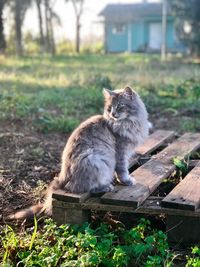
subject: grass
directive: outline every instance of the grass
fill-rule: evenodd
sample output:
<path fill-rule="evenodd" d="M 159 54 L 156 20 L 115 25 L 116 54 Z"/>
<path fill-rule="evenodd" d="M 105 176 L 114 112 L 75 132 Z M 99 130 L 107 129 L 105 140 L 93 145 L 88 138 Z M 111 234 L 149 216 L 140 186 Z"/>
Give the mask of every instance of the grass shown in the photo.
<path fill-rule="evenodd" d="M 149 112 L 153 119 L 159 121 L 160 118 L 171 118 L 179 122 L 177 127 L 179 131 L 183 131 L 187 130 L 195 131 L 199 130 L 200 100 L 200 87 L 199 82 L 200 78 L 200 69 L 199 65 L 185 62 L 178 58 L 172 59 L 165 63 L 159 61 L 159 57 L 155 55 L 135 55 L 124 54 L 120 55 L 92 55 L 44 57 L 39 56 L 18 58 L 8 57 L 1 57 L 0 60 L 0 121 L 20 119 L 33 127 L 37 130 L 44 132 L 70 132 L 84 119 L 94 114 L 102 112 L 103 102 L 101 91 L 103 87 L 114 88 L 120 88 L 127 84 L 131 85 L 142 95 Z"/>

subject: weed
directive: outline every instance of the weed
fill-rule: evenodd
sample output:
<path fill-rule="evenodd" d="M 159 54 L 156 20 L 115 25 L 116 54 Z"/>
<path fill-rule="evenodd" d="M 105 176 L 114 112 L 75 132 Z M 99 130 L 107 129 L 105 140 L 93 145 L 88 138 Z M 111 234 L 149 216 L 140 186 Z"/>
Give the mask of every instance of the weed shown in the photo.
<path fill-rule="evenodd" d="M 197 246 L 195 246 L 192 248 L 191 255 L 189 255 L 185 258 L 187 258 L 187 262 L 186 267 L 200 267 L 200 248 Z"/>
<path fill-rule="evenodd" d="M 96 229 L 92 229 L 87 223 L 83 227 L 64 225 L 57 227 L 55 223 L 50 219 L 47 220 L 43 230 L 38 231 L 36 219 L 35 220 L 35 226 L 32 234 L 27 232 L 22 235 L 15 235 L 13 231 L 7 232 L 3 238 L 4 248 L 3 264 L 14 260 L 16 265 L 21 263 L 25 266 L 59 266 L 85 266 L 126 266 L 129 264 L 136 266 L 162 266 L 165 261 L 171 259 L 171 255 L 169 249 L 166 239 L 166 235 L 162 232 L 151 229 L 149 221 L 143 220 L 134 228 L 130 230 L 126 230 L 121 227 L 112 232 L 108 225 L 102 224 Z M 13 256 L 10 252 L 14 249 Z"/>
<path fill-rule="evenodd" d="M 46 219 L 43 229 L 38 229 L 36 220 L 33 228 L 25 232 L 16 234 L 11 227 L 5 225 L 5 230 L 1 237 L 2 247 L 0 254 L 0 262 L 2 259 L 2 266 L 39 266 L 43 267 L 70 266 L 100 266 L 119 267 L 123 266 L 148 267 L 168 267 L 173 266 L 173 262 L 176 257 L 169 249 L 166 234 L 159 230 L 152 229 L 149 221 L 145 219 L 141 219 L 139 223 L 133 228 L 129 230 L 124 229 L 121 225 L 113 230 L 108 224 L 101 224 L 96 229 L 92 229 L 90 225 L 86 223 L 82 226 L 72 225 L 65 225 L 57 226 L 52 219 Z M 196 246 L 192 248 L 191 254 L 186 257 L 187 262 L 186 267 L 190 266 L 199 267 L 200 259 L 200 248 Z"/>
<path fill-rule="evenodd" d="M 180 159 L 175 157 L 174 159 L 173 157 L 173 162 L 176 167 L 176 176 L 180 178 L 178 179 L 182 179 L 184 175 L 185 176 L 187 174 L 189 162 L 189 156 L 188 159 L 180 160 Z"/>

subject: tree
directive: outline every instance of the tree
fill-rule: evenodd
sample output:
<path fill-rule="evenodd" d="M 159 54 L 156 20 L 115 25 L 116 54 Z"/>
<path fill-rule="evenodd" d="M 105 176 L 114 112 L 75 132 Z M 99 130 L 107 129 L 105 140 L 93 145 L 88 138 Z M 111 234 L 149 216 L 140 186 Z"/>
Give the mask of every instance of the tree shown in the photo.
<path fill-rule="evenodd" d="M 6 1 L 7 0 L 0 0 L 0 53 L 4 53 L 6 48 L 6 43 L 4 33 L 4 24 L 3 15 L 3 11 Z"/>
<path fill-rule="evenodd" d="M 40 36 L 40 49 L 41 53 L 43 53 L 45 49 L 44 35 L 43 26 L 43 20 L 41 8 L 42 0 L 35 0 L 38 14 L 38 21 Z"/>
<path fill-rule="evenodd" d="M 50 40 L 50 36 L 49 21 L 49 11 L 50 7 L 49 4 L 49 0 L 44 0 L 45 12 L 45 28 L 46 32 L 44 33 L 46 33 L 45 40 L 45 50 L 46 52 L 50 52 L 50 45 L 51 47 Z"/>
<path fill-rule="evenodd" d="M 32 2 L 31 0 L 10 0 L 11 8 L 11 10 L 14 14 L 14 22 L 15 34 L 15 38 L 16 54 L 20 56 L 23 55 L 23 51 L 22 36 L 22 27 L 25 15 L 27 10 L 30 6 Z"/>
<path fill-rule="evenodd" d="M 71 0 L 74 10 L 75 14 L 76 24 L 76 52 L 79 53 L 80 51 L 80 35 L 81 21 L 81 17 L 83 13 L 83 10 L 84 0 Z M 65 0 L 67 1 L 69 0 Z"/>
<path fill-rule="evenodd" d="M 60 25 L 61 24 L 59 16 L 55 13 L 53 9 L 55 4 L 56 0 L 44 0 L 45 10 L 45 30 L 46 28 L 45 44 L 46 52 L 50 52 L 53 56 L 56 52 L 56 49 L 54 35 L 54 29 L 53 27 L 55 22 Z"/>
<path fill-rule="evenodd" d="M 20 0 L 15 0 L 14 16 L 15 24 L 15 33 L 16 51 L 17 55 L 21 56 L 23 54 L 22 37 L 22 16 L 21 14 L 22 4 Z"/>
<path fill-rule="evenodd" d="M 171 6 L 176 18 L 177 30 L 177 32 L 179 39 L 183 41 L 190 49 L 191 53 L 196 55 L 200 55 L 200 5 L 200 1 L 198 0 L 170 0 Z"/>

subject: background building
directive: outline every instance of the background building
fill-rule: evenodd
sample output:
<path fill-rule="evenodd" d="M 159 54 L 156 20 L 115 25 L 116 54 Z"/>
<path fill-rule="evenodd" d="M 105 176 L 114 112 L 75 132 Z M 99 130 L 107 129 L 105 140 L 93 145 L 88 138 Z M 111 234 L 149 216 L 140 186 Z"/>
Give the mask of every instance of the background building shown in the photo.
<path fill-rule="evenodd" d="M 162 43 L 162 3 L 155 3 L 143 2 L 145 3 L 129 4 L 109 4 L 101 11 L 99 15 L 104 17 L 105 29 L 104 39 L 106 52 L 122 52 L 126 51 L 131 52 L 156 52 L 160 51 Z M 183 51 L 184 47 L 178 40 L 175 31 L 175 27 L 174 18 L 171 14 L 169 7 L 167 11 L 166 36 L 166 45 L 167 51 L 175 52 L 179 51 Z"/>

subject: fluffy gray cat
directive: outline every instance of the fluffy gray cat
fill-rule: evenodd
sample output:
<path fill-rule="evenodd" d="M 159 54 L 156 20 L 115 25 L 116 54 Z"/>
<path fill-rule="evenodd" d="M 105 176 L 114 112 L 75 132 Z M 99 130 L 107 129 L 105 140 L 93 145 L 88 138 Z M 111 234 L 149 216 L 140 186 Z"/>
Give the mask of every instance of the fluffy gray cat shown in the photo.
<path fill-rule="evenodd" d="M 68 192 L 81 193 L 86 192 L 97 193 L 110 191 L 114 188 L 112 184 L 115 172 L 121 182 L 125 185 L 134 185 L 136 182 L 134 178 L 129 176 L 128 167 L 130 157 L 134 154 L 134 149 L 148 137 L 149 128 L 148 115 L 144 104 L 138 94 L 128 86 L 121 90 L 111 91 L 107 89 L 103 90 L 105 101 L 104 111 L 103 115 L 94 116 L 83 122 L 72 134 L 69 138 L 63 152 L 61 171 L 59 175 L 51 182 L 48 190 L 46 199 L 44 204 L 37 205 L 15 214 L 15 218 L 23 218 L 42 210 L 47 214 L 51 214 L 52 210 L 52 192 L 59 189 Z"/>

